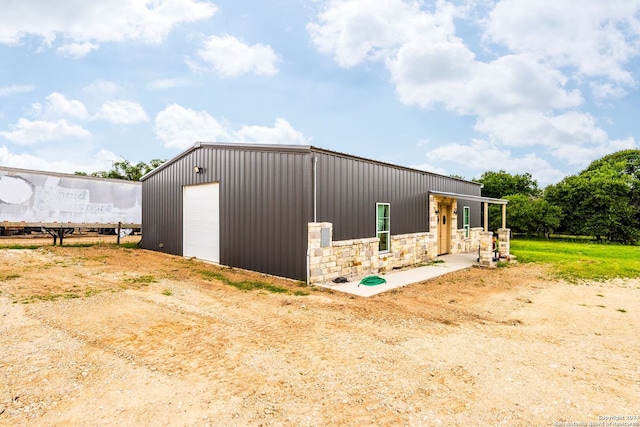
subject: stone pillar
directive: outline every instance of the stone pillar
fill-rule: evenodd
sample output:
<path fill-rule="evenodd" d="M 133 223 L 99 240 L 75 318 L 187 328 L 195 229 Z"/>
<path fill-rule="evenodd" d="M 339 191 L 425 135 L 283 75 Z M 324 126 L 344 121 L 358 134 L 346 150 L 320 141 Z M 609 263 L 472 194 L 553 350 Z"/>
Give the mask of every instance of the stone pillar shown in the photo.
<path fill-rule="evenodd" d="M 497 230 L 498 231 L 499 253 L 499 258 L 507 258 L 510 253 L 510 229 L 506 228 L 502 228 Z"/>
<path fill-rule="evenodd" d="M 332 223 L 324 223 L 308 223 L 308 237 L 307 260 L 307 284 L 322 281 L 326 273 L 325 268 L 325 262 L 332 252 L 331 247 L 322 247 L 322 228 L 329 228 L 331 236 L 332 232 Z"/>
<path fill-rule="evenodd" d="M 493 258 L 494 254 L 493 249 L 493 232 L 483 232 L 485 231 L 479 233 L 479 265 L 486 267 L 491 267 L 495 265 Z"/>

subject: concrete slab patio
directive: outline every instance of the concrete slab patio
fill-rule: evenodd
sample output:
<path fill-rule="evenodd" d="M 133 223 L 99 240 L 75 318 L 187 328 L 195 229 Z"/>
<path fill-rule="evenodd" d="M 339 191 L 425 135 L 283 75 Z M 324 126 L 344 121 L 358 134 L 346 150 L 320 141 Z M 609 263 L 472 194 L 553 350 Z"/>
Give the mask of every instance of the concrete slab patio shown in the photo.
<path fill-rule="evenodd" d="M 327 288 L 364 297 L 369 297 L 393 289 L 420 282 L 455 271 L 469 268 L 477 263 L 478 253 L 467 253 L 465 254 L 450 254 L 437 257 L 436 259 L 444 262 L 431 264 L 426 266 L 405 269 L 377 275 L 386 279 L 386 283 L 378 285 L 372 286 L 359 285 L 362 277 L 350 279 L 348 283 L 335 283 L 331 282 L 317 285 Z"/>

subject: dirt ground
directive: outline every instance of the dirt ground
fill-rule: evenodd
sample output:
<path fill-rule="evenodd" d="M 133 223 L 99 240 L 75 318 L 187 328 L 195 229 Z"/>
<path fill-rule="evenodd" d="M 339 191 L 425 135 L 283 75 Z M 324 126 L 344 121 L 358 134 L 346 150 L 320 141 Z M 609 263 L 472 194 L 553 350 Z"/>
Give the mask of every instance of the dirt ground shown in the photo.
<path fill-rule="evenodd" d="M 473 268 L 369 298 L 356 297 L 285 280 L 142 250 L 103 245 L 94 247 L 46 247 L 34 250 L 0 248 L 0 425 L 68 425 L 271 426 L 370 425 L 401 426 L 506 425 L 511 426 L 640 425 L 640 279 L 574 285 L 552 280 L 543 266 L 519 265 L 491 270 Z M 230 284 L 256 280 L 285 288 L 286 293 L 238 289 Z"/>

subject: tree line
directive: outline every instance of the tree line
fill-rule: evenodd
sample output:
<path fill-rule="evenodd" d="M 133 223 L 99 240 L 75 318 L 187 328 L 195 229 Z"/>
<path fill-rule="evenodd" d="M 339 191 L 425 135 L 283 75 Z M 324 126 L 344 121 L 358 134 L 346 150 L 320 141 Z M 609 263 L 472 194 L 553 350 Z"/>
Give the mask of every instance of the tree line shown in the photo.
<path fill-rule="evenodd" d="M 167 160 L 153 159 L 148 163 L 141 161 L 134 164 L 129 161 L 121 158 L 119 161 L 113 162 L 111 170 L 88 173 L 77 171 L 76 170 L 75 175 L 98 177 L 102 178 L 121 179 L 135 181 L 139 181 L 141 177 L 151 171 L 165 162 Z"/>
<path fill-rule="evenodd" d="M 480 178 L 473 180 L 484 184 L 480 194 L 486 197 L 509 199 L 507 219 L 507 226 L 513 232 L 528 235 L 543 235 L 547 237 L 552 233 L 590 236 L 599 241 L 607 240 L 612 242 L 635 243 L 640 239 L 640 150 L 632 149 L 615 152 L 593 162 L 585 169 L 576 175 L 568 176 L 558 183 L 539 190 L 537 183 L 529 173 L 521 174 L 509 174 L 504 171 L 483 173 Z M 500 227 L 501 220 L 498 206 L 490 206 L 490 228 L 494 230 Z"/>

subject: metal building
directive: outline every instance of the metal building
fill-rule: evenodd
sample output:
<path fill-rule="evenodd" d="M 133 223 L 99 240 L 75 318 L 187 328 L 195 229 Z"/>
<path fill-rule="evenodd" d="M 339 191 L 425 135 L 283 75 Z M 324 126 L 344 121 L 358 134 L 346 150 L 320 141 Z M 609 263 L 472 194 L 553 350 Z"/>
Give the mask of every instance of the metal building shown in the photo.
<path fill-rule="evenodd" d="M 223 264 L 300 280 L 309 279 L 309 223 L 332 223 L 332 241 L 354 239 L 377 238 L 386 241 L 393 236 L 415 233 L 435 232 L 433 214 L 439 215 L 437 222 L 447 223 L 447 214 L 459 229 L 479 227 L 481 219 L 481 184 L 308 146 L 261 145 L 210 143 L 198 143 L 143 177 L 142 216 L 144 248 L 182 256 L 195 257 Z M 458 202 L 439 210 L 429 206 L 430 193 Z M 447 253 L 450 249 L 446 243 L 438 248 L 438 253 Z"/>

